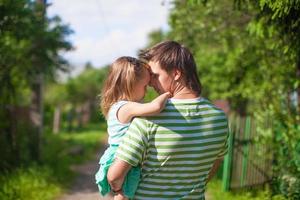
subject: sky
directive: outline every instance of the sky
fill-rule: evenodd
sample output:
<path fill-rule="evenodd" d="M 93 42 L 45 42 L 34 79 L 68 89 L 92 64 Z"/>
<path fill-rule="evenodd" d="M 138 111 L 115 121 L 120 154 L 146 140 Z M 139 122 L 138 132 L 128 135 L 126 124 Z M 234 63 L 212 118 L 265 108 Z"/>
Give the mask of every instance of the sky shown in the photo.
<path fill-rule="evenodd" d="M 164 30 L 168 29 L 167 19 L 170 7 L 166 0 L 152 0 L 148 1 L 136 0 L 58 0 L 47 0 L 52 5 L 46 10 L 49 17 L 56 15 L 60 16 L 63 22 L 69 25 L 74 32 L 69 38 L 75 48 L 72 52 L 61 53 L 70 63 L 74 68 L 75 73 L 81 71 L 86 62 L 91 62 L 94 67 L 101 67 L 111 63 L 120 56 L 136 56 L 138 50 L 144 47 L 147 43 L 147 36 L 149 32 L 160 28 Z"/>

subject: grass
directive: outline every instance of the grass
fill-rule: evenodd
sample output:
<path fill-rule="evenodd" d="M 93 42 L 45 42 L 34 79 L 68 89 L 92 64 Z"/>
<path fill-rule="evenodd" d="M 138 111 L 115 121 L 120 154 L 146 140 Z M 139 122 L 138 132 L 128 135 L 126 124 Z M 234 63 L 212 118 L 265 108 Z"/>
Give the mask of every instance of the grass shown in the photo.
<path fill-rule="evenodd" d="M 282 200 L 286 199 L 284 197 L 279 195 L 273 196 L 269 195 L 271 194 L 268 188 L 253 190 L 244 190 L 238 191 L 232 192 L 234 191 L 224 192 L 222 189 L 222 184 L 221 180 L 215 179 L 213 179 L 208 185 L 207 193 L 208 193 L 210 197 L 209 200 Z"/>
<path fill-rule="evenodd" d="M 22 168 L 18 169 L 13 172 L 8 174 L 2 175 L 0 179 L 2 183 L 1 186 L 0 199 L 5 200 L 30 200 L 28 199 L 37 200 L 42 199 L 49 200 L 54 198 L 58 194 L 62 191 L 62 187 L 57 180 L 52 178 L 54 174 L 52 170 L 48 167 L 34 166 L 34 165 L 27 168 Z"/>
<path fill-rule="evenodd" d="M 12 171 L 0 174 L 0 200 L 51 200 L 68 188 L 75 175 L 70 169 L 70 165 L 81 163 L 91 158 L 99 147 L 106 136 L 104 124 L 98 124 L 96 125 L 91 125 L 87 128 L 82 129 L 79 131 L 69 133 L 65 132 L 60 132 L 59 134 L 55 135 L 51 133 L 46 133 L 44 138 L 45 138 L 43 145 L 42 158 L 41 164 L 33 163 L 28 166 L 21 167 Z M 81 149 L 79 153 L 70 155 L 70 150 L 75 148 L 74 147 Z"/>

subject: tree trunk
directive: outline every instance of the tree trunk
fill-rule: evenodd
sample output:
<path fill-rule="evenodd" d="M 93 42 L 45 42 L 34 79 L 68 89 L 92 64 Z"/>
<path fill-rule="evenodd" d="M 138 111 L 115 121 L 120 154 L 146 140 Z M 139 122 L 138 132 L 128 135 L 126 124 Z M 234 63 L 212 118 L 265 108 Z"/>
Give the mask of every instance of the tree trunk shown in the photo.
<path fill-rule="evenodd" d="M 74 109 L 72 108 L 68 111 L 67 116 L 67 128 L 68 132 L 71 132 L 73 129 L 73 125 L 74 113 Z"/>
<path fill-rule="evenodd" d="M 30 119 L 33 126 L 34 130 L 37 134 L 37 141 L 35 153 L 34 153 L 37 160 L 40 160 L 40 156 L 41 144 L 43 129 L 43 76 L 41 73 L 37 75 L 32 85 L 32 94 L 31 98 L 30 115 Z"/>
<path fill-rule="evenodd" d="M 53 133 L 55 134 L 59 133 L 60 129 L 61 115 L 61 106 L 59 105 L 57 106 L 56 106 L 54 114 L 53 125 Z"/>
<path fill-rule="evenodd" d="M 298 88 L 296 89 L 297 93 L 297 111 L 299 115 L 300 113 L 300 84 L 298 84 Z M 300 55 L 298 55 L 298 59 L 296 65 L 297 65 L 296 68 L 296 75 L 298 82 L 300 79 Z"/>
<path fill-rule="evenodd" d="M 91 118 L 91 117 L 92 101 L 90 99 L 88 100 L 83 104 L 82 109 L 82 121 L 83 125 L 85 125 L 89 123 Z"/>
<path fill-rule="evenodd" d="M 42 137 L 43 129 L 43 78 L 43 73 L 41 69 L 46 66 L 43 66 L 43 62 L 40 57 L 39 59 L 37 56 L 33 56 L 32 64 L 38 69 L 36 74 L 34 78 L 33 76 L 33 81 L 31 86 L 32 92 L 31 100 L 30 115 L 30 119 L 32 123 L 34 130 L 37 134 L 36 139 L 37 139 L 34 153 L 37 160 L 39 161 L 41 158 L 40 154 L 41 150 Z M 36 0 L 36 2 L 37 6 L 41 6 L 41 9 L 37 9 L 36 13 L 37 17 L 42 19 L 41 20 L 43 21 L 45 17 L 46 5 L 46 0 Z M 41 38 L 37 37 L 33 46 L 35 48 L 43 48 L 42 42 Z"/>
<path fill-rule="evenodd" d="M 80 105 L 76 107 L 76 116 L 77 126 L 77 130 L 80 130 L 81 129 L 83 124 L 82 117 L 83 109 L 83 105 Z"/>
<path fill-rule="evenodd" d="M 9 124 L 8 127 L 8 140 L 10 144 L 11 149 L 11 153 L 13 157 L 12 162 L 11 162 L 13 166 L 18 166 L 20 161 L 20 151 L 17 144 L 18 137 L 17 136 L 17 121 L 16 116 L 14 112 L 15 111 L 15 107 L 13 106 L 9 106 L 8 112 L 8 116 L 7 114 Z"/>

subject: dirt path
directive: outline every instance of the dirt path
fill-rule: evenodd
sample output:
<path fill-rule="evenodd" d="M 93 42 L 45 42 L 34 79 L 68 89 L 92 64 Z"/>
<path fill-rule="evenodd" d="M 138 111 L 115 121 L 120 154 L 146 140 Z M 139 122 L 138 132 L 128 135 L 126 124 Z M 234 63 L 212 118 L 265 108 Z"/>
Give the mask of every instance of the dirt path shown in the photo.
<path fill-rule="evenodd" d="M 93 159 L 93 160 L 90 161 L 83 164 L 72 167 L 72 170 L 76 172 L 78 174 L 74 182 L 73 181 L 73 185 L 69 191 L 58 198 L 58 200 L 107 200 L 110 198 L 101 198 L 94 180 L 95 173 L 98 169 L 99 164 L 98 166 L 99 155 L 95 155 Z"/>

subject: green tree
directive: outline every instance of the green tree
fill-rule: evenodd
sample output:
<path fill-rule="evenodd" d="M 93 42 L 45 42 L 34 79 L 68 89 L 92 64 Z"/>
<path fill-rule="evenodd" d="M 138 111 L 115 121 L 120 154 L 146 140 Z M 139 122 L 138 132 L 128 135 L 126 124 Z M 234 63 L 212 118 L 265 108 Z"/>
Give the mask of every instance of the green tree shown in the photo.
<path fill-rule="evenodd" d="M 239 7 L 251 5 L 257 7 L 258 11 L 249 26 L 250 33 L 261 40 L 267 40 L 269 48 L 278 55 L 273 60 L 283 60 L 282 65 L 276 66 L 281 69 L 282 74 L 274 74 L 278 77 L 281 76 L 274 89 L 275 97 L 268 105 L 266 101 L 262 106 L 266 111 L 257 113 L 263 124 L 262 118 L 268 115 L 273 117 L 274 121 L 273 135 L 264 134 L 263 141 L 268 144 L 271 136 L 275 163 L 274 174 L 276 174 L 275 179 L 279 186 L 274 188 L 274 192 L 280 192 L 290 199 L 300 199 L 300 119 L 300 30 L 300 1 L 288 0 L 278 0 L 270 1 L 262 0 L 248 2 L 244 1 L 238 1 Z M 274 66 L 274 63 L 270 63 L 269 66 Z M 294 96 L 298 98 L 292 98 Z"/>
<path fill-rule="evenodd" d="M 64 114 L 66 117 L 67 123 L 70 130 L 73 128 L 73 121 L 76 117 L 78 119 L 76 121 L 79 128 L 80 126 L 89 122 L 97 122 L 102 118 L 100 114 L 99 103 L 99 94 L 100 94 L 103 82 L 107 75 L 108 71 L 108 67 L 95 68 L 89 63 L 87 63 L 84 70 L 77 76 L 71 78 L 64 83 L 58 83 L 50 84 L 46 89 L 46 95 L 45 102 L 49 108 L 55 112 L 50 111 L 51 118 L 53 118 L 53 128 L 54 132 L 58 132 L 58 128 L 61 123 L 62 118 L 60 114 Z"/>
<path fill-rule="evenodd" d="M 31 97 L 35 90 L 35 83 L 37 75 L 45 79 L 52 79 L 58 69 L 66 69 L 66 61 L 57 53 L 62 50 L 71 50 L 71 44 L 65 39 L 71 32 L 68 26 L 62 24 L 59 17 L 47 18 L 43 15 L 44 11 L 44 6 L 34 1 L 26 0 L 14 0 L 10 1 L 4 0 L 0 0 L 0 53 L 1 57 L 0 62 L 0 100 L 1 110 L 0 117 L 2 122 L 1 125 L 1 143 L 7 144 L 0 149 L 4 148 L 7 156 L 6 159 L 1 159 L 1 162 L 6 164 L 0 166 L 7 166 L 21 164 L 17 158 L 21 151 L 19 147 L 22 142 L 18 140 L 19 134 L 18 124 L 16 121 L 20 122 L 15 113 L 19 110 L 19 106 L 27 106 L 32 102 Z M 36 143 L 31 145 L 33 147 L 39 147 L 37 137 L 33 137 Z M 39 150 L 33 151 L 33 156 L 38 156 Z M 23 132 L 26 130 L 20 128 Z"/>
<path fill-rule="evenodd" d="M 236 12 L 232 9 L 233 3 L 229 1 L 208 1 L 205 6 L 201 3 L 195 3 L 193 4 L 182 1 L 174 1 L 174 8 L 171 12 L 169 19 L 171 29 L 167 37 L 179 41 L 188 47 L 194 55 L 198 66 L 198 70 L 203 87 L 203 95 L 215 99 L 228 99 L 233 109 L 235 109 L 242 115 L 246 115 L 249 98 L 249 90 L 244 91 L 245 85 L 248 86 L 252 79 L 253 66 L 256 58 L 249 49 L 253 49 L 253 41 L 248 38 L 248 34 L 246 28 L 248 23 L 252 16 L 252 12 Z"/>

